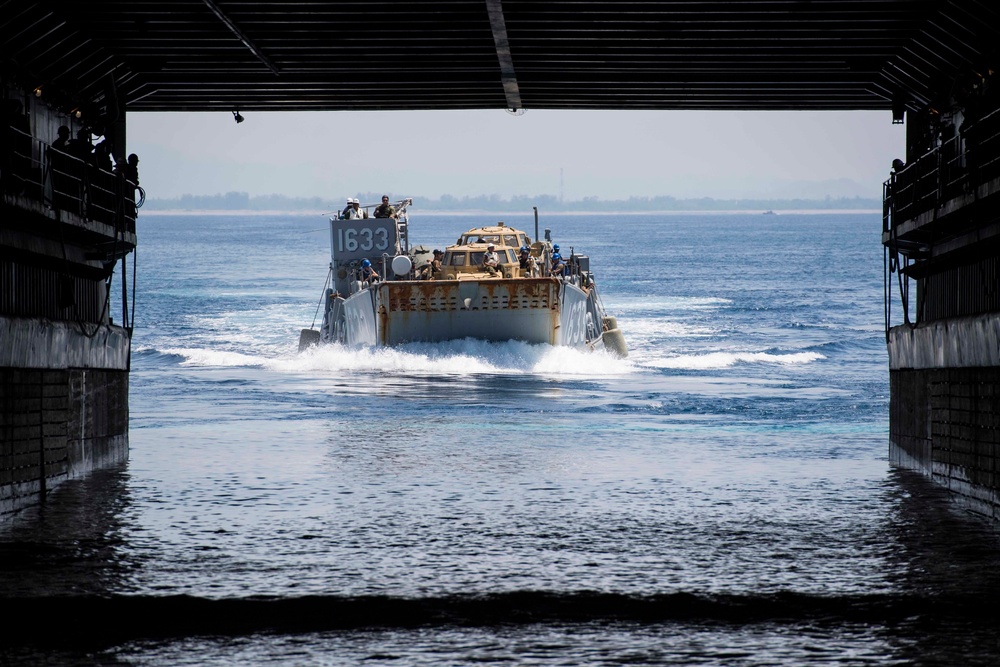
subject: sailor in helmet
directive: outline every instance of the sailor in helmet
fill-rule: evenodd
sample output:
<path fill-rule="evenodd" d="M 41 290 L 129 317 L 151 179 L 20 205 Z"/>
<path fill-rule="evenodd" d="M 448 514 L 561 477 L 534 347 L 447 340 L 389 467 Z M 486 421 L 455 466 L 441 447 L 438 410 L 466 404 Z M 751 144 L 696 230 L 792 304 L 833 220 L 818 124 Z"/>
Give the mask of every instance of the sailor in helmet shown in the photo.
<path fill-rule="evenodd" d="M 358 273 L 358 280 L 364 282 L 373 283 L 378 281 L 380 277 L 374 269 L 370 261 L 366 258 L 362 260 Z"/>
<path fill-rule="evenodd" d="M 346 200 L 346 204 L 345 208 L 341 212 L 340 219 L 350 219 L 350 215 L 353 209 L 353 198 L 349 197 Z"/>
<path fill-rule="evenodd" d="M 522 276 L 535 276 L 537 264 L 534 257 L 530 253 L 530 246 L 525 245 L 520 248 L 519 259 L 519 264 Z"/>
<path fill-rule="evenodd" d="M 483 257 L 483 268 L 491 275 L 497 275 L 500 265 L 499 256 L 495 249 L 495 244 L 491 242 L 487 246 L 487 250 Z"/>
<path fill-rule="evenodd" d="M 552 246 L 553 252 L 551 256 L 551 267 L 550 274 L 553 276 L 560 276 L 565 275 L 566 265 L 559 251 L 560 247 L 557 243 Z"/>
<path fill-rule="evenodd" d="M 528 268 L 527 263 L 530 256 L 530 249 L 528 245 L 523 245 L 519 251 L 519 263 L 522 270 Z"/>
<path fill-rule="evenodd" d="M 360 203 L 358 198 L 352 198 L 353 219 L 357 219 L 368 218 L 367 208 L 363 210 L 359 208 Z"/>

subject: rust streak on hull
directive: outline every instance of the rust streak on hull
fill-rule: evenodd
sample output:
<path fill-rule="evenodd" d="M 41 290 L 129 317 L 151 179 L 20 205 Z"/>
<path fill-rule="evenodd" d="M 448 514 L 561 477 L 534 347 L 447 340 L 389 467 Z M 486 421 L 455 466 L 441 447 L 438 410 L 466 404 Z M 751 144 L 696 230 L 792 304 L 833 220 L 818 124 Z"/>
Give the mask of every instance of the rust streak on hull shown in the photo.
<path fill-rule="evenodd" d="M 481 280 L 397 281 L 381 285 L 380 303 L 389 305 L 385 313 L 380 313 L 381 332 L 380 339 L 384 345 L 410 341 L 439 341 L 467 337 L 482 338 L 488 340 L 523 340 L 528 342 L 556 344 L 558 339 L 560 282 L 553 278 L 525 278 L 503 279 L 490 278 Z"/>

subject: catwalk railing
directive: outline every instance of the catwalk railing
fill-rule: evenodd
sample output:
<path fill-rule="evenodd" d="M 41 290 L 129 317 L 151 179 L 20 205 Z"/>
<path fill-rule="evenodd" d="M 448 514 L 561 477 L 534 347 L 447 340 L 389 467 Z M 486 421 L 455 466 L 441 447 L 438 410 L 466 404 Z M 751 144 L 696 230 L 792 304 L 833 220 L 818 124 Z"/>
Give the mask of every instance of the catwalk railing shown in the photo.
<path fill-rule="evenodd" d="M 884 183 L 884 231 L 888 232 L 901 223 L 937 209 L 945 202 L 964 195 L 974 194 L 979 186 L 1000 178 L 1000 110 L 996 110 L 975 122 L 966 121 L 960 132 L 937 147 L 907 164 Z"/>
<path fill-rule="evenodd" d="M 137 184 L 125 179 L 122 175 L 100 168 L 65 152 L 58 150 L 15 128 L 7 127 L 7 139 L 0 153 L 0 181 L 4 193 L 22 196 L 42 202 L 52 208 L 79 216 L 84 219 L 102 222 L 133 233 L 135 229 Z"/>
<path fill-rule="evenodd" d="M 1000 110 L 996 110 L 975 121 L 968 119 L 954 136 L 897 170 L 883 185 L 883 231 L 885 235 L 885 308 L 887 337 L 891 318 L 892 273 L 896 273 L 904 323 L 926 322 L 952 317 L 976 315 L 1000 310 L 1000 290 L 997 286 L 1000 259 L 986 240 L 980 240 L 973 252 L 969 246 L 960 259 L 943 260 L 932 252 L 935 244 L 994 220 L 994 214 L 978 205 L 975 216 L 953 214 L 994 195 L 1000 188 Z M 910 280 L 916 280 L 916 300 L 911 303 Z"/>
<path fill-rule="evenodd" d="M 14 244 L 0 251 L 0 316 L 79 322 L 85 331 L 94 331 L 89 325 L 106 322 L 110 314 L 110 283 L 115 266 L 133 249 L 136 221 L 135 184 L 116 174 L 49 146 L 17 128 L 0 126 L 0 190 L 3 206 L 0 228 L 21 231 Z M 123 305 L 122 322 L 128 326 L 128 308 Z M 68 251 L 69 246 L 77 246 L 77 252 Z M 38 243 L 25 237 L 41 239 Z"/>

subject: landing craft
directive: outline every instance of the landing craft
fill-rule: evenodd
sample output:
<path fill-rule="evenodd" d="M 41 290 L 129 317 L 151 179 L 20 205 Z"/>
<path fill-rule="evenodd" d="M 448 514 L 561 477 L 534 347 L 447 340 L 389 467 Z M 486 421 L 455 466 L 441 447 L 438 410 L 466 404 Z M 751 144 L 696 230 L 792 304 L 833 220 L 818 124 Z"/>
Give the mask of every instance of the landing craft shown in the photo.
<path fill-rule="evenodd" d="M 361 208 L 361 216 L 347 219 L 339 215 L 330 218 L 331 264 L 322 299 L 324 314 L 321 327 L 301 330 L 299 351 L 318 343 L 370 346 L 389 346 L 412 342 L 436 342 L 466 338 L 494 341 L 514 340 L 594 350 L 601 346 L 617 357 L 627 357 L 627 347 L 614 317 L 607 315 L 600 299 L 588 257 L 571 250 L 568 257 L 562 257 L 559 245 L 553 243 L 548 229 L 540 240 L 501 222 L 468 230 L 443 251 L 409 245 L 408 211 L 413 199 L 395 201 L 392 217 L 366 217 L 368 207 Z"/>

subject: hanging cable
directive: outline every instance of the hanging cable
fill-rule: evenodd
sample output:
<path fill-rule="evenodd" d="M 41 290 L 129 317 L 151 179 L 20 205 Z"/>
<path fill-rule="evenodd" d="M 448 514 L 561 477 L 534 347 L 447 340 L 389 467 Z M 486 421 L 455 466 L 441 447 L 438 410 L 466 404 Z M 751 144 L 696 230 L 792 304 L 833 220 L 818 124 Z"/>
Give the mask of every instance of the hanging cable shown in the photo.
<path fill-rule="evenodd" d="M 133 248 L 133 267 L 132 290 L 131 320 L 129 321 L 128 330 L 129 339 L 131 338 L 134 327 L 136 288 L 137 262 L 137 252 L 138 242 Z"/>
<path fill-rule="evenodd" d="M 318 303 L 316 311 L 314 315 L 314 319 L 310 328 L 315 328 L 316 319 L 317 319 L 319 310 L 324 300 L 328 287 L 331 283 L 333 267 L 331 265 L 322 291 L 320 299 Z"/>
<path fill-rule="evenodd" d="M 125 249 L 125 240 L 126 228 L 124 210 L 124 201 L 121 202 L 122 214 L 119 218 L 119 227 L 122 238 L 122 251 L 121 255 L 122 269 L 122 326 L 127 328 L 129 321 L 128 295 L 127 274 L 127 252 Z M 132 198 L 134 203 L 134 191 Z M 123 200 L 123 197 L 118 198 Z"/>
<path fill-rule="evenodd" d="M 127 326 L 129 316 L 128 303 L 127 276 L 127 254 L 123 251 L 121 260 L 122 266 L 122 325 Z"/>
<path fill-rule="evenodd" d="M 883 286 L 884 308 L 885 335 L 887 344 L 889 341 L 889 334 L 891 318 L 891 279 L 888 270 L 888 246 L 883 246 Z"/>
<path fill-rule="evenodd" d="M 900 263 L 898 248 L 898 226 L 894 223 L 891 230 L 891 244 L 892 250 L 889 259 L 889 266 L 890 272 L 895 272 L 899 283 L 900 293 L 904 319 L 904 324 L 910 324 L 909 318 L 908 297 L 908 279 L 904 276 L 905 262 L 905 257 L 902 266 Z"/>
<path fill-rule="evenodd" d="M 110 285 L 111 273 L 105 281 L 105 299 L 101 311 L 98 313 L 93 332 L 88 331 L 88 326 L 78 308 L 76 308 L 75 297 L 75 282 L 74 285 L 74 298 L 73 311 L 74 319 L 82 334 L 89 339 L 94 339 L 100 330 L 104 316 L 108 309 L 110 297 Z M 64 274 L 67 279 L 72 280 L 73 276 L 70 270 L 66 249 L 66 243 L 64 234 L 63 223 L 57 225 L 63 257 L 64 270 Z M 114 240 L 114 248 L 117 249 L 118 237 L 118 232 L 116 228 Z"/>
<path fill-rule="evenodd" d="M 893 257 L 895 253 L 894 246 L 895 207 L 897 195 L 895 185 L 895 175 L 884 186 L 884 195 L 888 195 L 889 199 L 884 203 L 883 224 L 883 231 L 889 235 L 889 241 L 883 245 L 883 288 L 884 330 L 886 342 L 888 343 L 891 324 L 891 292 L 892 280 L 891 276 L 894 264 Z"/>

